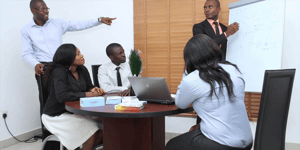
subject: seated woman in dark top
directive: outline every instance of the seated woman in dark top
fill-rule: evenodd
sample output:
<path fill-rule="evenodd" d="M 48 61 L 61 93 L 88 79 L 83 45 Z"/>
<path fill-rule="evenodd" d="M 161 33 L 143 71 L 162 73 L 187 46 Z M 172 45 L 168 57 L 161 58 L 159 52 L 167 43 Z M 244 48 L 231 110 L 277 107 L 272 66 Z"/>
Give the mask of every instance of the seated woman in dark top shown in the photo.
<path fill-rule="evenodd" d="M 190 131 L 172 139 L 166 144 L 166 150 L 250 150 L 252 146 L 253 138 L 244 102 L 244 93 L 245 83 L 237 66 L 227 61 L 219 61 L 222 57 L 222 53 L 219 46 L 209 37 L 203 34 L 199 34 L 199 35 L 192 37 L 187 43 L 184 49 L 185 73 L 177 90 L 175 101 L 176 106 L 182 109 L 188 108 L 191 103 L 199 118 L 201 118 L 201 122 L 192 128 Z"/>
<path fill-rule="evenodd" d="M 94 120 L 67 112 L 65 108 L 65 102 L 78 100 L 82 97 L 87 97 L 100 96 L 106 94 L 103 90 L 96 87 L 92 84 L 88 70 L 84 65 L 85 61 L 79 49 L 73 44 L 62 44 L 57 50 L 54 56 L 52 63 L 47 71 L 48 77 L 46 80 L 48 86 L 49 94 L 48 98 L 45 104 L 42 117 L 42 121 L 45 126 L 50 132 L 58 137 L 61 142 L 67 149 L 71 150 L 83 145 L 83 150 L 92 150 L 96 144 L 102 140 L 102 130 L 99 130 L 101 125 Z"/>

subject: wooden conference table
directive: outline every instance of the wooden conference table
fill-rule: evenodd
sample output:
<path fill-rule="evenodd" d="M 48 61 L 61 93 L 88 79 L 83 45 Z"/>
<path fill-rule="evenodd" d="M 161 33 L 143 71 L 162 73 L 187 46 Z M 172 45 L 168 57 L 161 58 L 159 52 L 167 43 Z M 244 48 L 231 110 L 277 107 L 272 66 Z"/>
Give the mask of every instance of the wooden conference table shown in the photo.
<path fill-rule="evenodd" d="M 70 102 L 66 102 L 66 110 L 67 110 L 76 114 L 82 115 L 102 117 L 103 119 L 103 142 L 104 150 L 122 150 L 126 149 L 131 150 L 165 150 L 165 116 L 188 112 L 193 111 L 193 107 L 189 107 L 186 109 L 179 109 L 174 105 L 167 105 L 150 103 L 146 104 L 144 108 L 140 111 L 131 111 L 115 110 L 113 105 L 109 105 L 94 107 L 80 107 L 79 101 L 74 101 Z"/>

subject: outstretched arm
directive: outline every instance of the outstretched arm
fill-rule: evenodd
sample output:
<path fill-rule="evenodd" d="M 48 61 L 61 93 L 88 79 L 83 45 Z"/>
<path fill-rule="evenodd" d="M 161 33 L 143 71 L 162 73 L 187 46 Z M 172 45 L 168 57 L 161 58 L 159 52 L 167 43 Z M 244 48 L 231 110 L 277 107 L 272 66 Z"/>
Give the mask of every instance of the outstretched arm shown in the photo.
<path fill-rule="evenodd" d="M 112 24 L 112 20 L 114 20 L 117 18 L 102 17 L 100 17 L 96 20 L 91 20 L 75 21 L 68 21 L 60 19 L 56 20 L 62 25 L 62 31 L 63 34 L 67 32 L 68 31 L 78 31 L 94 27 L 94 26 L 101 25 L 99 24 L 103 23 L 107 25 L 111 25 Z"/>

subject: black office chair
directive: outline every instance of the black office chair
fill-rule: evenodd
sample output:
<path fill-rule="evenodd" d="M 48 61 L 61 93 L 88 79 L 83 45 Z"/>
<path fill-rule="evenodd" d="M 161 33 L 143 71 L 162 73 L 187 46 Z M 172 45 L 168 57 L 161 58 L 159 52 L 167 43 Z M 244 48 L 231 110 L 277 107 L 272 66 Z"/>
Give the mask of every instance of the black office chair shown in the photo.
<path fill-rule="evenodd" d="M 96 86 L 100 88 L 99 82 L 98 79 L 98 68 L 102 65 L 91 65 L 92 69 L 93 80 L 94 82 L 94 86 Z"/>
<path fill-rule="evenodd" d="M 59 149 L 60 150 L 64 150 L 64 149 L 63 145 L 62 145 L 57 137 L 49 132 L 44 126 L 42 122 L 42 137 L 43 143 L 41 149 L 42 150 L 55 150 Z M 41 108 L 42 110 L 46 102 L 48 95 L 48 93 L 46 89 L 47 87 L 45 86 L 43 81 L 44 75 L 40 75 L 42 76 L 37 76 L 37 79 L 39 91 L 43 91 L 40 93 L 42 106 L 43 107 Z"/>
<path fill-rule="evenodd" d="M 255 137 L 254 150 L 285 150 L 285 141 L 286 127 L 288 115 L 291 96 L 293 85 L 294 78 L 295 74 L 295 69 L 290 69 L 288 70 L 266 70 L 265 74 L 262 93 L 257 124 Z"/>

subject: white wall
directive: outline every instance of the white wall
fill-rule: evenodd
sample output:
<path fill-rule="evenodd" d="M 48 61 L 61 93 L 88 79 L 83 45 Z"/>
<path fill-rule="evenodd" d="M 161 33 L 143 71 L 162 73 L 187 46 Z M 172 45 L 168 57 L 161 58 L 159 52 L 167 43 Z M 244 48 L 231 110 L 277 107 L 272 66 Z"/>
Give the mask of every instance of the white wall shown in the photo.
<path fill-rule="evenodd" d="M 299 26 L 300 22 L 300 0 L 286 0 L 286 5 L 285 12 L 284 37 L 282 53 L 282 69 L 296 68 L 296 70 L 290 106 L 286 134 L 286 142 L 291 143 L 295 143 L 300 144 L 300 84 L 300 50 L 299 46 L 300 38 L 300 30 Z M 166 132 L 183 133 L 188 131 L 191 126 L 195 124 L 196 120 L 192 118 L 172 117 L 166 117 Z M 252 132 L 254 138 L 255 136 L 256 122 L 250 122 Z"/>
<path fill-rule="evenodd" d="M 21 57 L 21 48 L 20 29 L 25 25 L 31 21 L 32 17 L 29 7 L 30 0 L 0 0 L 0 112 L 1 116 L 0 123 L 0 141 L 7 139 L 11 137 L 7 131 L 2 118 L 2 111 L 8 111 L 7 123 L 11 132 L 15 135 L 19 135 L 31 131 L 40 127 L 39 108 L 38 91 L 33 68 L 26 64 Z M 68 20 L 75 20 L 96 19 L 101 16 L 110 17 L 117 17 L 112 26 L 102 25 L 87 30 L 67 33 L 63 36 L 63 43 L 74 43 L 80 49 L 84 56 L 86 61 L 86 66 L 91 74 L 91 64 L 102 64 L 109 61 L 106 55 L 105 50 L 106 46 L 113 42 L 120 43 L 123 47 L 127 57 L 133 46 L 133 0 L 44 0 L 50 9 L 49 18 L 58 18 Z"/>
<path fill-rule="evenodd" d="M 300 0 L 286 0 L 285 22 L 284 35 L 283 49 L 282 68 L 286 69 L 287 68 L 296 68 L 296 73 L 294 81 L 292 94 L 290 106 L 287 126 L 286 135 L 286 142 L 295 143 L 300 143 L 300 92 L 299 94 L 300 88 L 300 49 L 299 45 L 300 39 L 300 30 L 299 26 L 300 22 Z"/>

